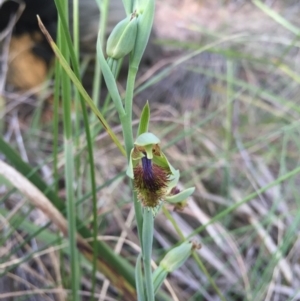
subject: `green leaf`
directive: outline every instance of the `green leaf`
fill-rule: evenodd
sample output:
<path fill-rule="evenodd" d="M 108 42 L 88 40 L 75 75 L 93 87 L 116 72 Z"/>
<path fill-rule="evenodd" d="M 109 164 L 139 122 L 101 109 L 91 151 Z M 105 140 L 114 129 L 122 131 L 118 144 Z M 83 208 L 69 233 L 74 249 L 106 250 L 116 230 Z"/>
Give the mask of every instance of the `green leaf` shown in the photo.
<path fill-rule="evenodd" d="M 153 275 L 153 279 L 154 293 L 156 294 L 166 278 L 168 274 L 168 273 L 165 269 L 160 266 L 159 265 L 155 271 L 154 271 Z"/>
<path fill-rule="evenodd" d="M 146 301 L 146 299 L 144 289 L 144 280 L 142 272 L 142 266 L 141 262 L 142 257 L 142 253 L 140 253 L 137 259 L 135 270 L 136 288 L 137 293 L 138 301 Z"/>
<path fill-rule="evenodd" d="M 51 37 L 41 21 L 39 17 L 38 18 L 39 26 L 46 37 L 51 47 L 59 61 L 61 65 L 84 99 L 88 104 L 92 110 L 96 115 L 106 131 L 112 139 L 121 152 L 122 154 L 126 154 L 124 149 L 121 143 L 108 124 L 106 120 L 102 114 L 95 105 L 93 101 L 88 94 L 82 85 L 78 78 L 74 73 L 67 62 L 59 49 Z M 113 78 L 113 76 L 104 58 L 105 65 L 110 73 Z M 122 112 L 124 115 L 124 108 Z M 113 99 L 113 94 L 112 97 Z"/>
<path fill-rule="evenodd" d="M 118 112 L 120 118 L 124 118 L 125 112 L 119 92 L 117 86 L 114 75 L 111 70 L 104 56 L 101 45 L 102 45 L 100 38 L 100 33 L 99 31 L 97 42 L 97 55 L 100 62 L 101 67 L 103 76 L 108 90 Z"/>
<path fill-rule="evenodd" d="M 6 142 L 0 137 L 0 151 L 6 158 L 6 160 L 10 162 L 21 173 L 29 180 L 50 199 L 56 208 L 60 211 L 62 211 L 64 207 L 64 201 L 58 197 L 56 193 L 51 189 L 49 187 L 41 178 L 36 168 L 34 169 L 28 164 L 22 160 L 15 150 Z"/>
<path fill-rule="evenodd" d="M 300 34 L 300 30 L 286 19 L 286 18 L 283 17 L 274 10 L 270 8 L 265 4 L 262 2 L 258 0 L 253 0 L 253 4 L 254 4 L 275 21 L 290 31 L 296 35 L 298 35 Z"/>
<path fill-rule="evenodd" d="M 139 136 L 144 133 L 148 132 L 148 128 L 150 117 L 150 107 L 148 101 L 147 101 L 142 111 L 139 126 L 137 136 Z"/>
<path fill-rule="evenodd" d="M 113 282 L 115 286 L 125 293 L 126 292 L 134 293 L 135 282 L 134 275 L 134 269 L 127 261 L 114 253 L 107 244 L 101 241 L 97 241 L 98 254 L 102 255 L 98 257 L 97 264 L 98 268 Z M 66 217 L 66 209 L 64 200 L 58 197 L 56 193 L 42 180 L 36 169 L 34 169 L 29 165 L 23 161 L 13 148 L 0 137 L 0 152 L 6 157 L 7 161 L 11 162 L 19 172 L 25 176 L 41 191 L 45 194 L 56 208 Z M 82 224 L 80 220 L 77 220 L 78 229 L 77 230 L 82 237 L 87 238 L 93 237 L 90 230 Z M 80 251 L 90 260 L 92 259 L 92 254 L 90 254 L 88 250 L 81 249 Z"/>

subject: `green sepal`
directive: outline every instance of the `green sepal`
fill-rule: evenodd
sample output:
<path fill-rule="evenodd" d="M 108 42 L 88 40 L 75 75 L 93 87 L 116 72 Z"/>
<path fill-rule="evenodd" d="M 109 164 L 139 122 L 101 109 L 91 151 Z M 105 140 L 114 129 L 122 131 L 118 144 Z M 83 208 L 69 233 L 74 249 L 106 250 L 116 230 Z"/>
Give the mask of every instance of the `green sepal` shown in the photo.
<path fill-rule="evenodd" d="M 131 62 L 132 66 L 138 68 L 142 57 L 148 42 L 152 27 L 154 17 L 155 7 L 155 0 L 143 0 L 141 1 L 134 1 L 134 5 L 133 10 L 139 14 L 139 21 L 137 34 L 136 39 L 135 46 L 131 54 Z"/>
<path fill-rule="evenodd" d="M 168 252 L 162 260 L 156 270 L 154 271 L 153 276 L 153 283 L 154 289 L 155 295 L 163 283 L 169 273 L 172 272 L 182 266 L 182 265 L 188 258 L 191 254 L 194 247 L 192 242 L 185 242 L 180 245 L 181 246 L 176 247 Z"/>
<path fill-rule="evenodd" d="M 133 0 L 122 0 L 126 14 L 126 15 L 130 15 L 132 11 L 133 4 Z M 98 0 L 96 1 L 100 1 L 102 0 Z"/>
<path fill-rule="evenodd" d="M 146 132 L 138 136 L 134 144 L 138 146 L 143 146 L 152 145 L 160 143 L 160 142 L 159 138 L 152 133 L 148 132 Z"/>
<path fill-rule="evenodd" d="M 160 156 L 155 156 L 153 159 L 153 163 L 159 166 L 170 170 L 172 174 L 174 174 L 176 173 L 176 169 L 170 164 L 168 160 L 164 154 L 164 152 L 163 154 L 162 151 Z"/>
<path fill-rule="evenodd" d="M 164 159 L 166 158 L 165 157 L 164 155 L 163 157 L 161 152 L 161 156 L 155 156 L 153 159 L 153 163 L 163 168 L 167 168 L 169 169 L 168 161 Z"/>
<path fill-rule="evenodd" d="M 195 188 L 194 187 L 183 190 L 179 193 L 174 195 L 170 195 L 165 197 L 165 201 L 166 201 L 173 204 L 181 202 L 185 200 L 194 192 Z"/>
<path fill-rule="evenodd" d="M 134 179 L 133 165 L 132 154 L 134 150 L 135 149 L 132 149 L 130 155 L 130 157 L 126 173 L 126 175 L 132 179 Z"/>
<path fill-rule="evenodd" d="M 172 174 L 175 174 L 176 172 L 175 168 L 171 165 L 167 158 L 164 154 L 163 152 L 162 155 L 163 159 L 167 162 L 168 166 L 169 167 Z"/>
<path fill-rule="evenodd" d="M 194 249 L 194 246 L 192 242 L 184 241 L 181 245 L 170 250 L 165 256 L 160 263 L 159 266 L 163 269 L 168 272 L 172 272 L 177 269 L 181 267 L 191 254 L 193 249 Z"/>
<path fill-rule="evenodd" d="M 139 125 L 138 132 L 137 136 L 139 136 L 144 133 L 148 132 L 148 128 L 150 117 L 150 107 L 148 101 L 147 101 L 142 111 Z"/>

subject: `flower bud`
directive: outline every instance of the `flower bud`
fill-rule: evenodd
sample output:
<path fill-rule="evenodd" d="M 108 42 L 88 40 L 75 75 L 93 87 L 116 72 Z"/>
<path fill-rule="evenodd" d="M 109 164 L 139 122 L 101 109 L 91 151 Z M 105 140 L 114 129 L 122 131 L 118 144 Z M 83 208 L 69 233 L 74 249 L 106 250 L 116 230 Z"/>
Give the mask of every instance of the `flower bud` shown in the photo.
<path fill-rule="evenodd" d="M 127 17 L 118 23 L 112 31 L 107 41 L 106 52 L 108 56 L 117 60 L 124 57 L 132 51 L 135 45 L 135 41 L 136 39 L 138 22 L 137 17 L 135 13 Z"/>
<path fill-rule="evenodd" d="M 168 252 L 165 256 L 160 263 L 158 267 L 154 272 L 153 276 L 153 280 L 155 292 L 157 292 L 159 288 L 169 273 L 181 267 L 191 254 L 194 249 L 199 249 L 201 246 L 195 242 L 185 242 L 180 245 L 181 246 L 176 247 Z"/>
<path fill-rule="evenodd" d="M 168 252 L 165 256 L 160 263 L 161 267 L 168 272 L 172 272 L 182 266 L 182 265 L 187 259 L 191 254 L 194 247 L 192 242 L 185 242 L 180 245 L 180 246 L 176 247 Z"/>

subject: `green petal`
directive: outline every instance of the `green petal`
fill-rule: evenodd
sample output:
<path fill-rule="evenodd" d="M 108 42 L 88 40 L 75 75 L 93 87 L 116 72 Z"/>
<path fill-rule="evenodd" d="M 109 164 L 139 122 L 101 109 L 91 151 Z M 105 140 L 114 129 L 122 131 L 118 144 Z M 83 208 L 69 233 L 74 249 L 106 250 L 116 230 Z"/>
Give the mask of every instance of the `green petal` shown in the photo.
<path fill-rule="evenodd" d="M 185 242 L 180 245 L 180 246 L 176 247 L 168 252 L 162 260 L 159 265 L 162 269 L 168 272 L 172 272 L 177 269 L 181 267 L 182 265 L 188 258 L 191 254 L 193 249 L 193 243 L 191 242 Z"/>
<path fill-rule="evenodd" d="M 153 161 L 153 163 L 159 166 L 167 169 L 171 171 L 172 174 L 176 174 L 176 169 L 170 164 L 168 160 L 164 154 L 164 153 L 161 152 L 161 156 L 154 156 Z"/>
<path fill-rule="evenodd" d="M 178 203 L 184 201 L 186 199 L 194 192 L 195 188 L 196 187 L 194 187 L 186 189 L 175 195 L 165 197 L 165 201 L 169 202 L 170 203 Z"/>

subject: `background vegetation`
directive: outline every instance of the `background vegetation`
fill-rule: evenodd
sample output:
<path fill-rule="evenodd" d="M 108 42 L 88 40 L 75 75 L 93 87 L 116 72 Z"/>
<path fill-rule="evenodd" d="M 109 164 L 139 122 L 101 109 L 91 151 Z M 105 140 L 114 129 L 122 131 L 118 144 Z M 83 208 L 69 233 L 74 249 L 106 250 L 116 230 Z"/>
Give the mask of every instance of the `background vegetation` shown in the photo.
<path fill-rule="evenodd" d="M 155 218 L 153 260 L 158 263 L 167 250 L 184 239 L 195 238 L 203 245 L 180 269 L 170 275 L 164 290 L 171 300 L 298 300 L 300 296 L 299 227 L 300 220 L 299 171 L 299 117 L 300 113 L 299 90 L 299 48 L 300 30 L 298 1 L 170 1 L 158 1 L 154 24 L 153 53 L 150 48 L 137 78 L 134 102 L 134 133 L 143 107 L 147 99 L 152 111 L 150 128 L 161 140 L 161 145 L 173 166 L 181 171 L 181 180 L 184 187 L 196 186 L 196 190 L 183 211 L 176 211 L 168 204 Z M 123 280 L 132 282 L 132 268 L 117 257 L 108 257 L 103 241 L 134 266 L 139 250 L 130 189 L 125 173 L 127 162 L 92 112 L 88 112 L 88 123 L 92 138 L 94 164 L 91 168 L 82 110 L 77 93 L 63 95 L 62 99 L 73 99 L 68 109 L 62 105 L 51 75 L 46 83 L 29 91 L 16 94 L 11 91 L 9 83 L 1 86 L 1 123 L 0 158 L 20 172 L 13 175 L 12 185 L 8 180 L 9 166 L 0 164 L 0 300 L 75 300 L 70 289 L 78 287 L 79 300 L 90 300 L 92 291 L 97 300 L 129 300 Z M 94 81 L 87 75 L 85 79 L 95 102 L 118 138 L 122 138 L 114 105 L 106 96 L 105 88 L 100 89 L 99 78 Z M 76 239 L 75 231 L 73 245 L 77 243 L 79 252 L 72 256 L 68 240 L 61 234 L 67 230 L 66 201 L 72 195 L 77 227 L 81 237 Z M 72 149 L 66 148 L 67 140 L 63 132 L 63 124 L 67 119 L 72 129 Z M 99 244 L 87 244 L 96 224 Z M 77 266 L 78 283 L 73 283 L 72 262 Z M 84 55 L 79 65 L 84 74 L 87 59 Z M 121 72 L 119 87 L 121 93 L 125 91 Z M 109 283 L 102 273 L 108 263 L 109 268 L 104 273 L 113 283 Z M 36 196 L 32 183 L 42 192 Z M 1 83 L 7 82 L 2 72 Z M 94 174 L 96 187 L 91 187 Z M 62 82 L 66 75 L 60 72 Z M 94 273 L 97 267 L 103 271 Z M 69 258 L 78 258 L 75 263 Z"/>

